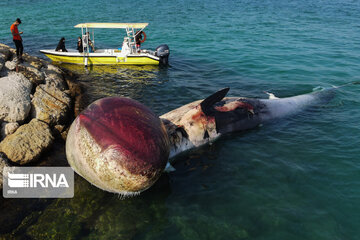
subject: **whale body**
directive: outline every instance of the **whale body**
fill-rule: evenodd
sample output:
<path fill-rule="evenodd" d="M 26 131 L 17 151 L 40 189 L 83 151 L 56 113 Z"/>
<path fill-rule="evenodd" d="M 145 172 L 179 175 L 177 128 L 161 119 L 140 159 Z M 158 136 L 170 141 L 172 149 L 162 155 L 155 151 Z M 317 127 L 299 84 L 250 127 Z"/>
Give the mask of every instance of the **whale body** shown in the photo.
<path fill-rule="evenodd" d="M 144 105 L 132 99 L 120 97 L 112 97 L 100 99 L 89 105 L 83 112 L 79 114 L 70 127 L 66 142 L 66 156 L 71 167 L 80 175 L 94 185 L 106 191 L 117 193 L 123 196 L 132 196 L 144 191 L 153 185 L 164 170 L 171 170 L 170 162 L 177 154 L 208 143 L 214 141 L 223 134 L 255 128 L 261 124 L 275 119 L 282 118 L 295 114 L 311 106 L 329 101 L 334 95 L 334 89 L 319 91 L 308 94 L 279 99 L 273 96 L 269 99 L 258 99 L 238 97 L 225 97 L 230 88 L 225 88 L 202 100 L 193 102 L 171 111 L 159 117 Z"/>
<path fill-rule="evenodd" d="M 203 100 L 199 100 L 185 105 L 160 116 L 167 130 L 171 145 L 170 154 L 170 159 L 184 151 L 206 144 L 215 140 L 222 135 L 227 133 L 246 130 L 254 128 L 265 122 L 291 116 L 312 106 L 325 103 L 332 99 L 334 95 L 334 88 L 327 89 L 306 94 L 284 98 L 277 98 L 273 96 L 269 99 L 259 99 L 239 97 L 225 97 L 230 88 L 225 88 L 215 93 Z"/>

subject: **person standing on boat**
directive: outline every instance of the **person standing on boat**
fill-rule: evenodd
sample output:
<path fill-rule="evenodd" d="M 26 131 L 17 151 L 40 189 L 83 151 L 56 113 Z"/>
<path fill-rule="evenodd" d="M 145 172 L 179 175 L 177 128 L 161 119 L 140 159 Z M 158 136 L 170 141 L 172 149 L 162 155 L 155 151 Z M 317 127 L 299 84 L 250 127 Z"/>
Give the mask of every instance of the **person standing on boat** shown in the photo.
<path fill-rule="evenodd" d="M 87 52 L 88 50 L 89 35 L 89 32 L 85 33 L 87 34 L 82 35 L 82 42 L 84 51 Z"/>
<path fill-rule="evenodd" d="M 87 52 L 94 52 L 95 50 L 94 45 L 91 40 L 90 33 L 88 32 L 87 31 L 85 35 L 83 35 L 83 41 L 84 51 Z"/>
<path fill-rule="evenodd" d="M 88 44 L 89 48 L 89 52 L 95 52 L 95 50 L 94 45 L 90 39 L 89 38 Z"/>
<path fill-rule="evenodd" d="M 10 30 L 13 36 L 13 40 L 15 44 L 16 48 L 16 52 L 17 58 L 19 61 L 23 61 L 22 56 L 23 52 L 23 48 L 22 39 L 20 35 L 24 33 L 23 32 L 19 32 L 18 29 L 18 25 L 21 24 L 21 21 L 18 17 L 15 22 L 11 25 Z"/>
<path fill-rule="evenodd" d="M 81 37 L 78 37 L 77 45 L 77 49 L 81 54 L 83 51 L 83 45 Z"/>
<path fill-rule="evenodd" d="M 141 43 L 145 42 L 146 38 L 146 35 L 144 31 L 138 31 L 135 33 L 135 37 L 136 47 L 138 51 L 139 53 L 140 51 Z"/>

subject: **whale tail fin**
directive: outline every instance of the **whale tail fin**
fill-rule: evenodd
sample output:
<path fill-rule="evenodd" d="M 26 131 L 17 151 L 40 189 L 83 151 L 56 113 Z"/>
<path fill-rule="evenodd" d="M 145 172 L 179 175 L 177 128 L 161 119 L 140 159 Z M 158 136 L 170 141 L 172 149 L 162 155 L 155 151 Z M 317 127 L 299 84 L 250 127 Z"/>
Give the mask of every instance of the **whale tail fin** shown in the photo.
<path fill-rule="evenodd" d="M 352 81 L 354 82 L 350 82 L 340 85 L 336 86 L 332 85 L 332 87 L 327 88 L 319 87 L 319 86 L 314 88 L 312 93 L 311 94 L 315 96 L 322 101 L 320 101 L 321 104 L 325 104 L 329 102 L 335 97 L 336 93 L 337 90 L 344 87 L 352 85 L 359 85 L 360 83 L 360 81 Z"/>
<path fill-rule="evenodd" d="M 201 108 L 205 115 L 209 115 L 210 112 L 212 108 L 211 107 L 216 103 L 222 100 L 227 94 L 230 89 L 229 87 L 222 89 L 216 92 L 205 99 L 200 103 Z"/>

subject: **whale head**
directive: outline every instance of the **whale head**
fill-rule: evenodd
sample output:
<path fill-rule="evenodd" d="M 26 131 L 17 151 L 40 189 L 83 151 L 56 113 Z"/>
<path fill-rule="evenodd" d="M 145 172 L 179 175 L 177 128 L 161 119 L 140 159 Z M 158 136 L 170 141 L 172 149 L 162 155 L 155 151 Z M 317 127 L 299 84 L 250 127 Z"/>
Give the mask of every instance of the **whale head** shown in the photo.
<path fill-rule="evenodd" d="M 125 196 L 137 194 L 151 186 L 160 176 L 166 165 L 169 154 L 169 143 L 167 133 L 161 120 L 148 108 L 142 104 L 129 98 L 117 97 L 110 97 L 98 100 L 91 104 L 75 119 L 70 128 L 66 142 L 66 156 L 71 167 L 80 175 L 91 183 L 100 188 L 107 191 L 118 193 Z"/>

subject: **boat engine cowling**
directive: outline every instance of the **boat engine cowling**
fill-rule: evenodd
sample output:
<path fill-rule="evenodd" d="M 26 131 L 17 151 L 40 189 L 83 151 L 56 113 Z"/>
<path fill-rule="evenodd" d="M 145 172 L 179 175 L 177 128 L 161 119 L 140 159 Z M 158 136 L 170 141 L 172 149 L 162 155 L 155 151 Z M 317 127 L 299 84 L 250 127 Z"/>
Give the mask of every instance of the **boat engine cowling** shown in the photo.
<path fill-rule="evenodd" d="M 161 45 L 156 48 L 156 53 L 155 51 L 156 56 L 160 58 L 160 64 L 164 65 L 168 65 L 168 59 L 170 52 L 168 45 L 164 44 Z"/>

